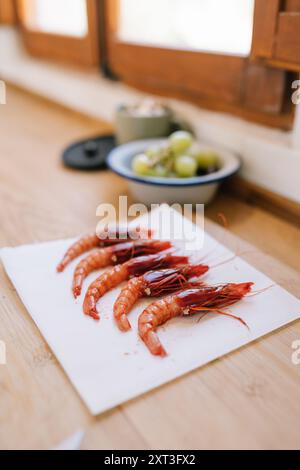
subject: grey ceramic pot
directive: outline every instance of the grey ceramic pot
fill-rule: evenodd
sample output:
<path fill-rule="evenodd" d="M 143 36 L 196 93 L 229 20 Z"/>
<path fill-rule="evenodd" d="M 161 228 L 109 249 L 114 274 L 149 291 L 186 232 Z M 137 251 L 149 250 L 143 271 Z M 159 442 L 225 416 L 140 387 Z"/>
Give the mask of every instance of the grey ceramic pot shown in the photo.
<path fill-rule="evenodd" d="M 163 114 L 156 116 L 137 116 L 130 114 L 125 107 L 121 107 L 117 110 L 116 117 L 116 135 L 118 144 L 124 144 L 128 142 L 151 138 L 167 137 L 170 134 L 173 116 L 171 110 L 165 108 Z"/>

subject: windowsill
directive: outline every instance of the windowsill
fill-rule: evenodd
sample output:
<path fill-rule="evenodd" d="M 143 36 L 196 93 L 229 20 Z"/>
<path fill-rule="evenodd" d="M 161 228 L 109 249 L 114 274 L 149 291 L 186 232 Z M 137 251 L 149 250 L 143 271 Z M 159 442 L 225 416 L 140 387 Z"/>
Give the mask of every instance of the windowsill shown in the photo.
<path fill-rule="evenodd" d="M 192 123 L 200 139 L 223 146 L 240 154 L 243 160 L 242 176 L 246 179 L 269 190 L 280 194 L 295 201 L 300 203 L 300 187 L 299 183 L 300 165 L 300 149 L 295 148 L 295 141 L 299 142 L 300 138 L 293 133 L 276 130 L 253 124 L 225 114 L 207 111 L 181 101 L 165 99 L 178 115 Z M 14 84 L 60 103 L 77 111 L 102 119 L 113 122 L 115 109 L 121 103 L 135 102 L 146 95 L 122 84 L 104 79 L 98 72 L 90 72 L 67 68 L 61 65 L 54 65 L 28 56 L 21 46 L 17 33 L 13 28 L 0 27 L 0 74 L 1 78 Z"/>

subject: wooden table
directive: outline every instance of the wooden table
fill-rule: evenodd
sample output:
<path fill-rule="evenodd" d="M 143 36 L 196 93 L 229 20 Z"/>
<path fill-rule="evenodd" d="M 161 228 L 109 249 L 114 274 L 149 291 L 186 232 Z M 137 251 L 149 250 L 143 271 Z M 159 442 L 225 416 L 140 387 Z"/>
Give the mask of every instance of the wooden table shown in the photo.
<path fill-rule="evenodd" d="M 96 419 L 90 415 L 37 329 L 1 267 L 0 337 L 7 345 L 7 366 L 0 366 L 0 447 L 4 449 L 45 449 L 53 447 L 80 429 L 88 430 L 82 448 L 124 449 L 289 448 L 300 448 L 300 405 L 299 401 L 300 367 L 291 363 L 291 343 L 300 337 L 300 321 L 291 325 L 184 377 L 102 415 Z M 96 226 L 95 209 L 103 201 L 117 204 L 118 194 L 126 194 L 126 185 L 117 177 L 109 173 L 80 173 L 65 169 L 61 165 L 59 157 L 64 146 L 75 139 L 111 130 L 108 125 L 70 112 L 14 89 L 8 89 L 8 105 L 0 108 L 0 143 L 1 169 L 0 173 L 1 217 L 0 246 L 11 246 L 71 236 L 84 232 Z M 300 274 L 294 269 L 300 266 L 300 230 L 259 209 L 222 195 L 206 212 L 211 219 L 216 219 L 219 212 L 224 213 L 228 221 L 229 232 L 207 220 L 206 226 L 210 233 L 234 250 L 245 251 L 245 245 L 232 234 L 236 233 L 255 245 L 244 257 L 300 298 Z M 260 254 L 257 248 L 264 248 L 282 262 Z"/>

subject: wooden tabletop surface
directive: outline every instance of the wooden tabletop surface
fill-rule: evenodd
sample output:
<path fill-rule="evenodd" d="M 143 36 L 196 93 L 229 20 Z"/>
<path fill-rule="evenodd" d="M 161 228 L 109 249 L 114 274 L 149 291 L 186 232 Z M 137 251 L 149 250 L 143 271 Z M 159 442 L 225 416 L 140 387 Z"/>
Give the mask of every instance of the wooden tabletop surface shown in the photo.
<path fill-rule="evenodd" d="M 33 322 L 1 266 L 0 339 L 7 345 L 7 366 L 0 366 L 0 449 L 50 449 L 82 428 L 86 432 L 82 449 L 131 449 L 300 448 L 300 410 L 299 401 L 300 367 L 292 364 L 292 342 L 300 339 L 300 325 L 299 321 L 175 381 L 95 418 L 91 416 Z M 111 130 L 109 125 L 80 116 L 15 89 L 8 88 L 8 105 L 0 107 L 0 175 L 1 217 L 0 246 L 11 246 L 72 236 L 83 233 L 95 227 L 96 222 L 95 209 L 101 201 L 117 204 L 119 194 L 127 194 L 127 187 L 121 179 L 108 172 L 84 173 L 63 169 L 59 157 L 64 147 L 73 140 Z M 209 232 L 229 247 L 243 253 L 245 258 L 295 295 L 300 297 L 300 230 L 268 213 L 221 194 L 207 210 L 206 226 Z M 227 232 L 210 220 L 217 220 L 220 212 L 224 214 L 228 223 Z M 255 246 L 250 248 L 234 236 L 238 236 Z M 260 254 L 259 249 L 266 251 L 267 255 Z"/>

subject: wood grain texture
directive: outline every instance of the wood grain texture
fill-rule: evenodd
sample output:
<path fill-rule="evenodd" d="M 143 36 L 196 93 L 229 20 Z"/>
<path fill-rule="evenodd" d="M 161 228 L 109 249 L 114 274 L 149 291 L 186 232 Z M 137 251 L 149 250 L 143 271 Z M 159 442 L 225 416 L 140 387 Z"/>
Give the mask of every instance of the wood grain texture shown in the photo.
<path fill-rule="evenodd" d="M 182 90 L 202 96 L 231 103 L 240 103 L 242 81 L 246 64 L 246 60 L 242 58 L 217 54 L 209 54 L 192 51 L 171 49 L 137 45 L 113 40 L 110 46 L 110 64 L 113 70 L 120 78 L 129 80 L 137 77 L 146 84 L 160 88 L 168 88 L 172 90 Z"/>
<path fill-rule="evenodd" d="M 253 183 L 249 182 L 238 176 L 237 176 L 224 185 L 224 189 L 229 193 L 253 205 L 259 206 L 292 223 L 299 227 L 300 227 L 300 204 L 285 197 L 272 192 Z"/>
<path fill-rule="evenodd" d="M 300 12 L 300 0 L 285 0 L 284 3 L 284 10 L 290 12 Z"/>
<path fill-rule="evenodd" d="M 1 267 L 0 274 L 1 289 L 0 306 L 0 338 L 7 343 L 8 365 L 0 368 L 0 448 L 5 449 L 28 448 L 43 449 L 52 447 L 81 428 L 88 430 L 82 448 L 128 449 L 249 448 L 299 448 L 300 436 L 299 380 L 300 368 L 291 363 L 291 342 L 300 338 L 300 322 L 295 323 L 207 366 L 96 418 L 91 417 L 35 326 Z M 96 223 L 95 211 L 99 202 L 117 203 L 119 194 L 126 194 L 127 188 L 121 179 L 107 172 L 85 173 L 64 169 L 60 162 L 61 151 L 72 140 L 111 130 L 106 124 L 79 116 L 9 87 L 8 92 L 8 106 L 0 108 L 0 148 L 1 162 L 0 173 L 1 219 L 0 246 L 11 246 L 71 236 L 90 230 Z M 265 247 L 270 254 L 293 267 L 300 264 L 300 238 L 298 229 L 268 213 L 224 195 L 220 196 L 207 211 L 207 215 L 216 221 L 218 212 L 224 212 L 228 220 L 229 231 L 207 219 L 206 226 L 208 231 L 232 249 L 245 252 L 244 257 L 300 298 L 300 275 L 292 268 L 258 251 L 257 247 Z M 229 232 L 236 233 L 257 246 L 250 248 Z"/>
<path fill-rule="evenodd" d="M 280 9 L 280 0 L 256 0 L 255 3 L 252 48 L 251 54 L 253 58 L 257 58 L 261 57 L 268 58 L 272 57 L 275 43 L 276 32 L 277 28 L 278 16 Z"/>
<path fill-rule="evenodd" d="M 300 231 L 299 226 L 292 224 L 268 211 L 261 205 L 256 204 L 256 199 L 246 198 L 234 189 L 229 194 L 228 189 L 224 188 L 215 202 L 206 209 L 206 214 L 210 219 L 216 223 L 221 224 L 220 214 L 224 215 L 231 233 L 254 245 L 257 249 L 291 267 L 296 271 L 299 271 L 300 261 Z M 237 248 L 233 251 L 238 251 Z"/>
<path fill-rule="evenodd" d="M 252 49 L 251 55 L 252 59 L 264 59 L 262 63 L 284 70 L 300 72 L 300 41 L 299 37 L 300 23 L 300 4 L 299 0 L 287 0 L 283 1 L 275 0 L 256 0 L 255 7 L 253 36 Z"/>
<path fill-rule="evenodd" d="M 253 63 L 250 63 L 247 68 L 246 73 L 246 77 L 244 89 L 244 104 L 246 108 L 268 113 L 280 115 L 283 107 L 283 103 L 286 89 L 286 76 L 285 71 Z"/>
<path fill-rule="evenodd" d="M 293 126 L 294 117 L 292 112 L 289 111 L 276 114 L 265 113 L 252 107 L 241 106 L 238 104 L 229 103 L 221 100 L 210 98 L 187 92 L 187 90 L 180 90 L 176 91 L 166 86 L 162 87 L 142 81 L 137 77 L 133 77 L 124 80 L 125 83 L 144 92 L 159 96 L 166 97 L 175 98 L 186 101 L 205 109 L 221 112 L 229 113 L 248 121 L 274 128 L 279 128 L 283 130 L 291 130 Z M 282 105 L 282 103 L 278 103 L 278 107 Z M 248 103 L 250 98 L 248 94 Z"/>
<path fill-rule="evenodd" d="M 16 24 L 17 20 L 17 16 L 15 0 L 1 0 L 0 3 L 0 24 L 12 25 Z"/>
<path fill-rule="evenodd" d="M 274 59 L 280 61 L 284 61 L 289 63 L 289 70 L 300 71 L 300 13 L 283 12 L 285 13 L 280 13 L 278 23 L 278 29 L 276 42 L 276 46 L 274 54 Z"/>

